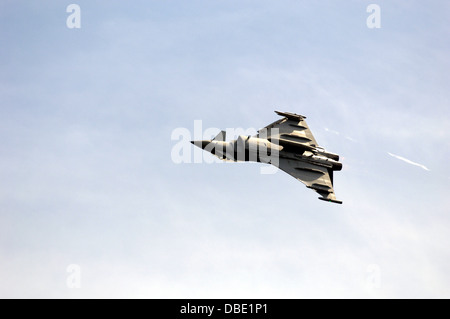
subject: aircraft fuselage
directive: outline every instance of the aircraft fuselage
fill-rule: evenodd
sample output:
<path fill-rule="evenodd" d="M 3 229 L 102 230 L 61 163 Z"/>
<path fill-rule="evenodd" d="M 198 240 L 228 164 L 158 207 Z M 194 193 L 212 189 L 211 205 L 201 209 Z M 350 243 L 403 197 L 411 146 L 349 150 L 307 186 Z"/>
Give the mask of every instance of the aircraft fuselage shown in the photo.
<path fill-rule="evenodd" d="M 194 145 L 198 143 L 205 150 L 222 159 L 232 161 L 246 161 L 251 162 L 274 163 L 273 159 L 277 156 L 284 158 L 298 160 L 326 167 L 335 171 L 342 170 L 342 165 L 339 161 L 339 156 L 335 154 L 327 152 L 322 148 L 318 147 L 313 147 L 302 144 L 295 143 L 287 143 L 281 140 L 279 144 L 262 138 L 249 136 L 239 136 L 236 140 L 228 141 L 230 142 L 209 140 L 198 141 L 194 141 Z"/>

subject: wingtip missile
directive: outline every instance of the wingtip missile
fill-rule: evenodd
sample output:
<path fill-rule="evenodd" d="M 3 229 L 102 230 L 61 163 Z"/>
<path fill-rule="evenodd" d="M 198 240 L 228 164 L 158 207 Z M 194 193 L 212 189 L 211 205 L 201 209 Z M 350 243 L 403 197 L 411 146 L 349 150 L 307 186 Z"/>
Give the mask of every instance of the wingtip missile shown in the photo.
<path fill-rule="evenodd" d="M 343 201 L 331 199 L 326 198 L 322 197 L 318 197 L 318 199 L 329 202 L 337 203 L 338 204 L 342 204 L 343 202 Z"/>
<path fill-rule="evenodd" d="M 299 120 L 306 119 L 306 116 L 301 115 L 293 113 L 288 112 L 276 111 L 275 112 L 275 113 L 281 116 L 287 117 L 287 118 Z"/>

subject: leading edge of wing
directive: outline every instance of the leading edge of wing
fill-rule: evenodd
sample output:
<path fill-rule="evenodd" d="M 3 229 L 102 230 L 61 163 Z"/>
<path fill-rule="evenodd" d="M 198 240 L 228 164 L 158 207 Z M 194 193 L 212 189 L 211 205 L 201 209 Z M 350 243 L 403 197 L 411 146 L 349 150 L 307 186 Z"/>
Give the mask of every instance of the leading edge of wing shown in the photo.
<path fill-rule="evenodd" d="M 342 201 L 338 200 L 335 195 L 332 180 L 327 168 L 302 161 L 283 158 L 280 158 L 278 168 L 297 179 L 309 188 L 314 190 L 320 195 L 319 199 L 330 202 L 342 204 Z"/>
<path fill-rule="evenodd" d="M 284 117 L 266 126 L 262 129 L 258 131 L 258 136 L 264 135 L 262 136 L 269 139 L 275 139 L 281 142 L 297 144 L 302 144 L 314 147 L 318 146 L 318 144 L 314 137 L 305 120 L 305 116 L 287 112 L 274 111 L 279 115 Z M 278 129 L 274 133 L 273 129 Z M 266 129 L 266 132 L 261 132 Z"/>

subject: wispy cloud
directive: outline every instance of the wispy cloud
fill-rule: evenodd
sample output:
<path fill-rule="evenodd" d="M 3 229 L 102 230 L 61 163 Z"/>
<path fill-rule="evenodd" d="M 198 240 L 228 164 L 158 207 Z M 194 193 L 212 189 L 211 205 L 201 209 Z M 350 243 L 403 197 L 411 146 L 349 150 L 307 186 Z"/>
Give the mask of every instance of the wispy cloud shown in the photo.
<path fill-rule="evenodd" d="M 330 129 L 326 127 L 325 126 L 324 130 L 330 133 L 337 135 L 341 135 L 341 133 L 337 131 Z M 345 140 L 346 139 L 352 142 L 357 142 L 357 140 L 349 136 L 345 136 Z"/>
<path fill-rule="evenodd" d="M 389 152 L 388 153 L 389 155 L 393 157 L 403 161 L 409 164 L 417 166 L 422 168 L 427 171 L 431 171 L 426 166 L 412 161 L 400 156 L 393 154 Z"/>
<path fill-rule="evenodd" d="M 332 133 L 336 135 L 339 135 L 340 133 L 338 131 L 332 130 L 326 127 L 325 130 L 326 131 Z"/>

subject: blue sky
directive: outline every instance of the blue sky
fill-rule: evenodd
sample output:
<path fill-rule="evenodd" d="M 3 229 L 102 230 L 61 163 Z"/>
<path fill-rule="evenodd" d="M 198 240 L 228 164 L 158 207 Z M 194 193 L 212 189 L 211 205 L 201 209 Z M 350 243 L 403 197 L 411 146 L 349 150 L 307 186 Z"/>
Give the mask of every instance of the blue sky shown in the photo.
<path fill-rule="evenodd" d="M 450 298 L 449 209 L 449 133 L 450 33 L 448 28 L 449 4 L 443 1 L 223 1 L 77 1 L 81 8 L 81 29 L 66 28 L 66 7 L 73 2 L 49 1 L 1 1 L 0 12 L 0 297 L 88 298 L 105 297 L 192 298 L 308 298 L 312 297 L 365 298 Z M 193 130 L 194 120 L 203 120 L 203 128 L 260 128 L 277 119 L 275 109 L 303 114 L 320 145 L 340 155 L 345 169 L 335 174 L 335 192 L 344 205 L 333 205 L 317 200 L 317 195 L 286 174 L 260 175 L 259 164 L 176 164 L 171 160 L 172 133 L 177 127 Z M 381 6 L 381 29 L 368 29 L 366 8 L 371 2 Z M 81 289 L 67 288 L 68 265 L 81 266 Z M 393 157 L 390 153 L 428 167 L 429 171 Z M 379 286 L 369 286 L 374 264 Z"/>

